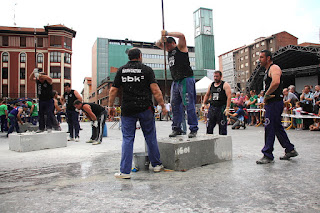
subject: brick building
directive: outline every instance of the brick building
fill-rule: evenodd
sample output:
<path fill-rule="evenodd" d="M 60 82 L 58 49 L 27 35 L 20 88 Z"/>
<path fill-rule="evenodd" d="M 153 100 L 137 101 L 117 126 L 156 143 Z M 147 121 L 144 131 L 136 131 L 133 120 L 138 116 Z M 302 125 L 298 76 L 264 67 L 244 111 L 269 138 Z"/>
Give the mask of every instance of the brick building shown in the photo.
<path fill-rule="evenodd" d="M 259 60 L 259 54 L 261 50 L 267 49 L 274 52 L 285 46 L 290 45 L 297 45 L 298 38 L 284 31 L 267 37 L 261 37 L 255 40 L 254 43 L 241 47 L 223 54 L 219 56 L 219 62 L 222 62 L 219 66 L 220 70 L 224 73 L 224 78 L 231 86 L 234 91 L 245 91 L 246 83 L 250 77 L 256 67 Z M 229 71 L 231 66 L 233 70 Z"/>
<path fill-rule="evenodd" d="M 4 26 L 0 26 L 0 73 L 0 97 L 13 98 L 19 98 L 23 97 L 34 98 L 36 97 L 36 90 L 35 83 L 29 81 L 29 77 L 35 67 L 49 75 L 53 78 L 53 89 L 58 91 L 60 94 L 63 93 L 63 84 L 66 82 L 71 82 L 71 72 L 72 68 L 71 64 L 72 52 L 72 40 L 77 32 L 63 25 L 49 25 L 42 28 L 6 27 Z"/>

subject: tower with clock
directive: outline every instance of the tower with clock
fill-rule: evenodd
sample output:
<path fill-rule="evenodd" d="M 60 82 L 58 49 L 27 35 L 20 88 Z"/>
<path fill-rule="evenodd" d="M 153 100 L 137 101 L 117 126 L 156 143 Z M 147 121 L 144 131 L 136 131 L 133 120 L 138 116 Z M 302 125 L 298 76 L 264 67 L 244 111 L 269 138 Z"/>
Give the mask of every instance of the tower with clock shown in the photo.
<path fill-rule="evenodd" d="M 200 8 L 194 12 L 194 22 L 195 46 L 196 68 L 197 70 L 210 69 L 215 69 L 215 58 L 214 39 L 213 28 L 212 13 L 212 9 L 202 8 Z"/>

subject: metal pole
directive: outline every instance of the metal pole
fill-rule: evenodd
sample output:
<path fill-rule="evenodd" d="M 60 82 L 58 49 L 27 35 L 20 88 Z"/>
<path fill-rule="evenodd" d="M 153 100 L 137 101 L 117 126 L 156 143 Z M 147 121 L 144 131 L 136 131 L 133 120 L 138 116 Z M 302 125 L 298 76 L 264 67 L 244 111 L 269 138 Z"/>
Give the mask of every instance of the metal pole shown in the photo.
<path fill-rule="evenodd" d="M 37 44 L 36 31 L 36 27 L 34 30 L 34 41 L 35 55 L 35 68 L 37 68 Z M 37 82 L 35 82 L 35 97 L 36 99 L 38 95 L 37 92 Z"/>
<path fill-rule="evenodd" d="M 166 39 L 164 42 L 164 63 L 165 79 L 165 88 L 164 95 L 166 101 L 167 98 L 167 72 L 166 57 Z M 164 7 L 163 0 L 161 0 L 162 2 L 162 18 L 163 30 L 165 30 L 164 17 Z"/>

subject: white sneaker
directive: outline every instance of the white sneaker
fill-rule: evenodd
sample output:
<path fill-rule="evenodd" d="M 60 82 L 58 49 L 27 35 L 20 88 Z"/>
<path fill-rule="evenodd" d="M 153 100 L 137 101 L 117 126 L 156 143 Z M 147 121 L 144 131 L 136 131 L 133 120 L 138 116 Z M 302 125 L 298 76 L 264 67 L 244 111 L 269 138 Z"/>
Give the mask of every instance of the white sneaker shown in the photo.
<path fill-rule="evenodd" d="M 158 165 L 154 167 L 154 172 L 160 172 L 164 170 L 164 166 L 161 164 L 162 165 Z"/>
<path fill-rule="evenodd" d="M 79 137 L 76 137 L 75 140 L 75 142 L 79 142 L 80 141 Z"/>
<path fill-rule="evenodd" d="M 74 141 L 74 138 L 68 137 L 68 139 L 66 140 L 70 141 Z"/>
<path fill-rule="evenodd" d="M 121 173 L 116 173 L 113 175 L 117 178 L 126 179 L 130 179 L 131 178 L 130 174 L 126 174 L 119 172 Z"/>

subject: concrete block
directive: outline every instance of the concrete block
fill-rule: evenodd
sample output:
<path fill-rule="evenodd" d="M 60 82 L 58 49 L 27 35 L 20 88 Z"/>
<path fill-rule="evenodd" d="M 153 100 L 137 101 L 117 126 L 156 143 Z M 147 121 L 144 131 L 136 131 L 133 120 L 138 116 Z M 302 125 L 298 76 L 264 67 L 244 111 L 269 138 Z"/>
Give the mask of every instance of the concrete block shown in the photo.
<path fill-rule="evenodd" d="M 22 133 L 28 131 L 36 131 L 38 130 L 38 126 L 34 125 L 30 123 L 24 123 L 23 125 L 19 124 L 20 133 L 21 131 Z"/>
<path fill-rule="evenodd" d="M 198 167 L 205 165 L 216 163 L 229 160 L 232 160 L 232 141 L 231 136 L 197 135 L 197 137 L 189 139 L 187 136 L 180 136 L 173 138 L 167 138 L 159 139 L 158 143 L 161 156 L 161 160 L 165 168 L 166 168 L 178 171 L 185 170 Z"/>
<path fill-rule="evenodd" d="M 20 152 L 26 152 L 39 150 L 48 149 L 58 148 L 67 146 L 67 136 L 66 132 L 55 132 L 47 133 L 49 132 L 45 132 L 41 133 L 32 133 L 10 134 L 9 137 L 9 150 Z"/>

